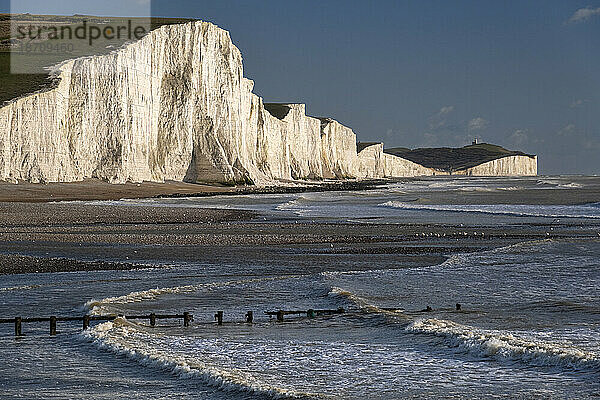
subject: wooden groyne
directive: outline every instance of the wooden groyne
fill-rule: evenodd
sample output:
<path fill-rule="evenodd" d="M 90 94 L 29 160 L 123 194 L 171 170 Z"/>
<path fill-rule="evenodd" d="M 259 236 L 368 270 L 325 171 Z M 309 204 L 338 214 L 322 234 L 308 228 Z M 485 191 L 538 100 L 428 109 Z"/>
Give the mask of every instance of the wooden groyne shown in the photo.
<path fill-rule="evenodd" d="M 188 327 L 193 320 L 193 316 L 187 311 L 182 314 L 157 314 L 153 313 L 146 315 L 109 315 L 103 316 L 89 315 L 70 317 L 60 317 L 54 316 L 38 318 L 24 318 L 20 317 L 10 318 L 0 318 L 0 324 L 14 324 L 15 332 L 15 336 L 23 336 L 23 331 L 22 327 L 24 323 L 34 323 L 49 322 L 49 327 L 50 335 L 57 335 L 57 322 L 82 322 L 82 326 L 83 330 L 88 329 L 92 321 L 112 321 L 120 317 L 130 320 L 148 320 L 151 327 L 155 326 L 157 320 L 168 319 L 182 319 L 185 327 Z"/>
<path fill-rule="evenodd" d="M 57 322 L 81 322 L 83 330 L 89 329 L 91 321 L 113 321 L 120 317 L 130 320 L 148 320 L 150 326 L 156 326 L 157 320 L 172 319 L 183 319 L 183 327 L 189 327 L 193 319 L 193 315 L 187 311 L 181 314 L 157 314 L 153 313 L 144 315 L 89 315 L 69 317 L 60 317 L 54 316 L 38 318 L 25 318 L 21 317 L 9 318 L 0 318 L 0 324 L 14 324 L 15 337 L 23 336 L 23 323 L 49 323 L 49 333 L 53 336 L 57 334 Z M 278 322 L 284 322 L 284 315 L 303 315 L 309 318 L 325 315 L 342 314 L 346 311 L 342 308 L 331 310 L 325 309 L 291 310 L 264 311 L 270 317 L 276 317 Z M 223 325 L 224 321 L 224 311 L 217 311 L 214 315 L 214 319 L 218 325 Z M 254 323 L 254 315 L 253 311 L 248 311 L 245 315 L 245 323 Z"/>
<path fill-rule="evenodd" d="M 130 320 L 148 320 L 150 326 L 155 328 L 157 320 L 172 319 L 182 319 L 184 327 L 189 327 L 193 319 L 192 313 L 187 312 L 180 314 L 158 314 L 152 313 L 144 315 L 89 315 L 70 317 L 61 317 L 53 316 L 42 318 L 24 318 L 20 317 L 12 318 L 0 318 L 0 324 L 14 324 L 15 336 L 23 336 L 23 323 L 49 322 L 49 327 L 50 335 L 57 335 L 57 322 L 81 322 L 83 330 L 89 329 L 91 321 L 112 321 L 120 317 Z M 282 310 L 283 309 L 263 312 L 271 318 L 276 317 L 277 322 L 284 322 L 285 316 L 303 316 L 307 318 L 315 318 L 319 316 L 342 314 L 346 313 L 345 309 L 340 307 L 336 309 Z M 219 326 L 224 324 L 224 311 L 217 311 L 214 315 L 214 322 L 210 322 L 211 325 L 215 323 Z M 245 314 L 243 322 L 252 324 L 254 321 L 254 315 L 253 311 L 249 311 Z M 402 309 L 398 307 L 382 308 L 380 310 L 396 312 Z M 426 308 L 417 312 L 430 312 L 435 311 L 429 306 Z M 454 306 L 457 312 L 462 311 L 462 305 L 458 303 Z"/>
<path fill-rule="evenodd" d="M 341 314 L 345 313 L 345 308 L 339 308 L 334 310 L 322 310 L 316 309 L 287 311 L 283 310 L 273 311 L 267 311 L 264 313 L 270 317 L 275 316 L 279 322 L 284 320 L 284 315 L 306 315 L 306 317 L 311 318 L 318 316 L 324 315 Z"/>

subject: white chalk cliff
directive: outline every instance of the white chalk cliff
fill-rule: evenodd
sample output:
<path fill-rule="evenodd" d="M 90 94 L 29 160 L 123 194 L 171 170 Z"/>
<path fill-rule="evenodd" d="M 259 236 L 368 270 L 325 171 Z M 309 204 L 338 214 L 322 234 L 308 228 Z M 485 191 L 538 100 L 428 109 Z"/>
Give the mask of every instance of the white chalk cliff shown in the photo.
<path fill-rule="evenodd" d="M 405 177 L 424 176 L 443 175 L 443 173 L 397 156 L 385 153 L 383 143 L 378 143 L 366 147 L 358 153 L 359 161 L 359 176 L 365 178 L 382 178 Z"/>
<path fill-rule="evenodd" d="M 358 154 L 359 162 L 359 177 L 368 178 L 383 178 L 425 176 L 461 175 L 474 176 L 537 176 L 537 156 L 531 155 L 508 155 L 471 167 L 451 171 L 427 167 L 395 155 L 384 153 L 384 143 L 372 143 L 365 146 Z"/>
<path fill-rule="evenodd" d="M 432 175 L 436 171 L 382 152 L 384 146 L 357 154 L 356 136 L 352 130 L 331 119 L 308 117 L 303 104 L 269 105 L 253 93 L 253 82 L 243 76 L 242 54 L 232 43 L 228 32 L 208 22 L 195 22 L 187 24 L 164 26 L 111 54 L 70 60 L 57 68 L 58 85 L 53 89 L 18 99 L 0 109 L 0 180 L 39 182 L 67 182 L 96 177 L 114 183 L 168 180 L 198 182 L 273 184 L 284 180 Z M 493 165 L 480 167 L 483 174 L 493 170 Z"/>

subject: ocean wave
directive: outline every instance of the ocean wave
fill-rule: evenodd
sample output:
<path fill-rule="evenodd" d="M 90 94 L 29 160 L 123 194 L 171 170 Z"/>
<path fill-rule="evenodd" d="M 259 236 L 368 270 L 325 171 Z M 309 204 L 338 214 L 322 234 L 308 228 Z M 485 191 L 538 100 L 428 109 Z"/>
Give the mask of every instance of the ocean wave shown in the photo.
<path fill-rule="evenodd" d="M 507 187 L 499 187 L 498 190 L 508 191 L 512 191 L 525 190 L 526 188 L 522 186 L 511 186 Z"/>
<path fill-rule="evenodd" d="M 35 284 L 33 285 L 25 285 L 21 286 L 9 287 L 0 288 L 0 292 L 20 291 L 36 289 L 41 287 L 43 285 L 39 285 Z"/>
<path fill-rule="evenodd" d="M 329 278 L 339 276 L 355 275 L 378 274 L 402 270 L 402 268 L 387 268 L 385 269 L 370 269 L 366 270 L 334 271 L 327 271 L 321 272 L 318 274 L 324 277 Z"/>
<path fill-rule="evenodd" d="M 562 369 L 600 373 L 600 359 L 598 355 L 560 343 L 554 343 L 530 340 L 515 336 L 513 333 L 479 329 L 458 324 L 451 321 L 429 318 L 415 321 L 406 328 L 408 332 L 433 335 L 444 338 L 450 346 L 464 352 L 480 357 L 489 357 L 499 361 L 515 361 L 538 367 L 557 367 Z"/>
<path fill-rule="evenodd" d="M 356 294 L 338 287 L 333 287 L 328 295 L 341 297 L 346 299 L 350 301 L 355 305 L 362 311 L 370 313 L 384 314 L 405 319 L 409 318 L 404 313 L 403 309 L 399 307 L 395 309 L 380 307 L 371 303 L 366 299 Z"/>
<path fill-rule="evenodd" d="M 135 291 L 125 295 L 113 297 L 108 297 L 100 300 L 92 299 L 86 302 L 82 307 L 82 311 L 89 310 L 92 315 L 112 314 L 114 310 L 111 306 L 119 305 L 123 305 L 153 300 L 161 296 L 169 294 L 176 294 L 191 293 L 206 289 L 217 289 L 232 286 L 259 282 L 297 278 L 301 275 L 287 275 L 289 276 L 259 278 L 221 282 L 203 283 L 201 284 L 149 289 L 141 291 Z"/>
<path fill-rule="evenodd" d="M 500 247 L 488 250 L 479 254 L 486 254 L 508 253 L 516 251 L 523 251 L 526 249 L 530 251 L 545 251 L 547 246 L 556 243 L 557 241 L 553 239 L 534 239 L 515 243 Z"/>
<path fill-rule="evenodd" d="M 566 184 L 561 184 L 557 186 L 560 188 L 570 189 L 575 188 L 582 188 L 585 186 L 583 185 L 578 183 L 573 182 Z"/>
<path fill-rule="evenodd" d="M 124 356 L 145 367 L 155 368 L 185 379 L 198 379 L 206 385 L 228 392 L 233 391 L 260 395 L 278 399 L 283 398 L 315 398 L 324 397 L 317 394 L 299 392 L 273 386 L 266 382 L 260 381 L 247 372 L 239 370 L 222 368 L 208 364 L 196 358 L 173 354 L 161 351 L 152 345 L 152 335 L 139 331 L 134 324 L 123 318 L 118 318 L 112 322 L 103 323 L 91 328 L 80 334 L 81 339 L 92 343 L 98 348 L 120 356 Z"/>
<path fill-rule="evenodd" d="M 477 213 L 497 215 L 507 215 L 523 217 L 540 217 L 563 218 L 592 218 L 596 219 L 600 218 L 599 203 L 595 203 L 577 206 L 543 205 L 504 205 L 500 204 L 496 205 L 439 205 L 419 204 L 394 201 L 388 201 L 377 206 L 407 210 L 437 211 L 444 212 L 458 212 Z"/>
<path fill-rule="evenodd" d="M 541 186 L 551 186 L 558 189 L 576 189 L 586 187 L 583 184 L 575 182 L 568 182 L 566 183 L 559 180 L 551 179 L 541 179 L 536 182 L 536 185 Z"/>
<path fill-rule="evenodd" d="M 498 190 L 498 188 L 493 187 L 473 186 L 465 186 L 457 189 L 458 191 L 467 192 L 494 192 Z"/>
<path fill-rule="evenodd" d="M 275 208 L 276 210 L 283 211 L 295 210 L 296 209 L 303 204 L 309 204 L 310 200 L 302 196 L 297 197 L 299 198 L 295 198 L 290 200 L 283 203 L 278 204 Z"/>

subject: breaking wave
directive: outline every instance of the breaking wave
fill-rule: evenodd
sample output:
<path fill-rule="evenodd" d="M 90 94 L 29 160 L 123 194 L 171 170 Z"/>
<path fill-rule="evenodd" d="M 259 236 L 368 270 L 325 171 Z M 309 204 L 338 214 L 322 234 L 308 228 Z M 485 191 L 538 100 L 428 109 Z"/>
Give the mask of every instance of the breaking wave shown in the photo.
<path fill-rule="evenodd" d="M 378 206 L 407 210 L 415 210 L 436 211 L 477 213 L 499 215 L 507 215 L 527 217 L 575 218 L 600 218 L 600 203 L 594 203 L 583 205 L 562 206 L 558 205 L 505 205 L 501 204 L 493 205 L 441 205 L 419 204 L 410 203 L 395 201 L 389 201 L 378 205 Z"/>
<path fill-rule="evenodd" d="M 173 294 L 192 293 L 204 289 L 215 289 L 244 284 L 277 280 L 292 279 L 300 275 L 286 276 L 266 278 L 259 278 L 221 282 L 216 282 L 172 287 L 148 289 L 148 290 L 132 292 L 126 295 L 114 297 L 108 297 L 100 300 L 92 299 L 86 302 L 83 307 L 83 310 L 89 310 L 91 314 L 97 315 L 104 314 L 110 314 L 114 311 L 111 306 L 119 305 L 123 305 L 153 300 L 161 296 L 169 294 Z"/>
<path fill-rule="evenodd" d="M 113 322 L 106 322 L 89 329 L 80 335 L 84 341 L 92 342 L 98 348 L 120 356 L 124 356 L 143 366 L 155 368 L 186 379 L 198 379 L 206 385 L 228 392 L 235 391 L 243 393 L 257 394 L 274 398 L 313 398 L 324 397 L 317 394 L 298 392 L 272 386 L 265 382 L 260 381 L 249 373 L 241 370 L 221 368 L 204 362 L 198 358 L 161 351 L 153 344 L 153 335 L 145 333 L 136 329 L 136 325 L 123 318 L 118 318 Z"/>
<path fill-rule="evenodd" d="M 387 308 L 380 307 L 371 303 L 366 299 L 356 294 L 338 287 L 333 287 L 328 295 L 341 297 L 347 299 L 355 305 L 362 311 L 370 313 L 375 313 L 388 315 L 405 319 L 409 317 L 402 313 L 405 311 L 399 307 L 397 309 Z"/>
<path fill-rule="evenodd" d="M 558 367 L 564 369 L 600 373 L 600 359 L 598 355 L 562 344 L 523 339 L 509 332 L 485 330 L 458 324 L 451 321 L 429 318 L 415 321 L 406 328 L 408 332 L 433 335 L 444 338 L 449 345 L 463 352 L 480 357 L 489 357 L 499 361 L 515 361 L 539 367 Z"/>

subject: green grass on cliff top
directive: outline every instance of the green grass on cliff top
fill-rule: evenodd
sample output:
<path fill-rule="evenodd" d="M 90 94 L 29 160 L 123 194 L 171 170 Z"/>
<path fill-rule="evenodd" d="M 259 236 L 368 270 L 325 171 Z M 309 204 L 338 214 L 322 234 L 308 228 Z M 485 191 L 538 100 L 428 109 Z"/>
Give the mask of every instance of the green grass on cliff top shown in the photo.
<path fill-rule="evenodd" d="M 11 37 L 10 34 L 11 18 L 34 23 L 42 23 L 46 26 L 55 25 L 59 26 L 79 23 L 84 20 L 89 20 L 100 19 L 100 17 L 86 16 L 51 16 L 29 15 L 18 15 L 12 16 L 8 14 L 0 14 L 0 106 L 11 100 L 51 87 L 53 83 L 49 78 L 49 74 L 11 74 L 11 66 L 10 49 L 8 43 Z M 168 25 L 184 23 L 192 21 L 191 19 L 175 18 L 161 18 L 153 17 L 150 22 L 152 31 L 164 25 Z M 56 63 L 72 58 L 77 57 L 72 55 L 65 54 L 62 58 L 56 60 Z M 118 19 L 110 17 L 106 18 L 102 17 L 102 21 Z"/>

